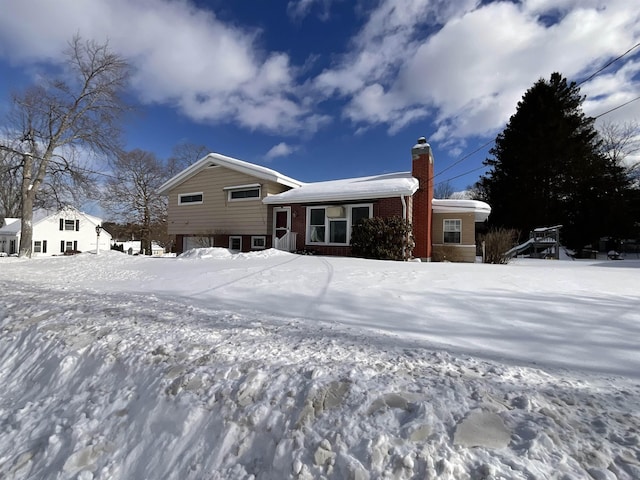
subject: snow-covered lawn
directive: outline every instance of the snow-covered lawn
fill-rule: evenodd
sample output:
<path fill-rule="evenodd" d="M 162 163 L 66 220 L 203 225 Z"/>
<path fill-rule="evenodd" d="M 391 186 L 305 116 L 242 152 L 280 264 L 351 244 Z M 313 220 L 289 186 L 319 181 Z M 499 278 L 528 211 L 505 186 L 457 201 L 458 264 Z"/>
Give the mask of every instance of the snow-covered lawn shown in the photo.
<path fill-rule="evenodd" d="M 565 261 L 517 260 L 508 265 L 404 263 L 293 255 L 274 251 L 235 255 L 221 249 L 205 249 L 177 258 L 133 257 L 114 252 L 42 259 L 0 258 L 0 479 L 355 479 L 640 479 L 640 261 Z"/>

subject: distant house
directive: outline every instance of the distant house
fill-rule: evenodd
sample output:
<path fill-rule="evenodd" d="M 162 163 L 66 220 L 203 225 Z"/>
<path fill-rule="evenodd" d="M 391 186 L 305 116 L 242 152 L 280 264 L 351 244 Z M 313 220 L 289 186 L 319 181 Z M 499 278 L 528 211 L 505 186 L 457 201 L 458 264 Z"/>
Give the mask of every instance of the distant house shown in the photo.
<path fill-rule="evenodd" d="M 257 250 L 272 247 L 288 251 L 313 250 L 321 255 L 351 255 L 350 238 L 352 225 L 363 218 L 400 216 L 412 222 L 415 243 L 414 256 L 426 260 L 436 257 L 455 256 L 457 260 L 475 262 L 475 223 L 485 221 L 491 210 L 486 203 L 470 200 L 433 200 L 433 155 L 429 145 L 422 137 L 412 149 L 412 171 L 320 182 L 304 183 L 268 168 L 215 153 L 211 153 L 173 177 L 160 187 L 160 193 L 168 196 L 168 234 L 175 235 L 178 253 L 199 246 L 220 246 L 239 251 Z"/>
<path fill-rule="evenodd" d="M 36 210 L 33 215 L 32 256 L 47 256 L 58 255 L 73 251 L 95 251 L 97 238 L 96 227 L 102 224 L 102 219 L 82 212 L 73 207 L 69 206 L 57 211 Z M 17 218 L 5 218 L 3 224 L 0 228 L 0 252 L 9 255 L 18 253 L 21 233 L 21 220 Z M 108 250 L 110 246 L 111 236 L 107 231 L 101 230 L 100 237 L 100 250 Z"/>
<path fill-rule="evenodd" d="M 141 240 L 124 241 L 112 240 L 112 245 L 122 249 L 123 252 L 131 255 L 135 254 L 139 254 L 141 251 Z M 160 256 L 164 254 L 164 248 L 154 241 L 152 241 L 151 244 L 151 256 Z M 143 254 L 147 254 L 144 251 Z"/>

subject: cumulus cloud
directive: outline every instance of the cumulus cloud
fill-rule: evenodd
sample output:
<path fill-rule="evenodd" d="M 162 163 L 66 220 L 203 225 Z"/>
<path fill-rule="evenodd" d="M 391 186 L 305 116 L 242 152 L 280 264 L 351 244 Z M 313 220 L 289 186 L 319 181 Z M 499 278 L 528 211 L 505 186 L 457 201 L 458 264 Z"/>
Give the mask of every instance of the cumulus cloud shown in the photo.
<path fill-rule="evenodd" d="M 0 10 L 12 15 L 0 15 L 0 55 L 15 63 L 60 62 L 60 53 L 74 33 L 100 41 L 108 39 L 113 49 L 130 59 L 136 69 L 131 83 L 141 102 L 174 106 L 194 121 L 232 123 L 253 131 L 310 136 L 331 121 L 335 105 L 358 133 L 382 125 L 392 134 L 417 121 L 435 124 L 430 138 L 458 149 L 467 137 L 493 135 L 506 123 L 526 89 L 556 70 L 570 79 L 582 79 L 640 40 L 640 11 L 627 0 L 523 0 L 519 2 L 468 0 L 380 0 L 371 7 L 371 2 L 355 2 L 363 23 L 355 36 L 345 43 L 345 52 L 324 57 L 315 51 L 314 65 L 327 65 L 317 76 L 309 76 L 315 69 L 294 65 L 288 53 L 265 51 L 261 30 L 223 22 L 211 11 L 184 0 L 94 0 L 90 2 L 35 0 L 27 2 L 0 0 Z M 595 116 L 637 96 L 640 63 L 631 55 L 580 87 L 588 97 L 584 111 Z M 315 12 L 327 13 L 337 0 L 289 0 L 287 14 L 298 21 Z M 610 120 L 640 118 L 640 101 L 611 113 Z"/>
<path fill-rule="evenodd" d="M 266 160 L 272 160 L 279 157 L 286 157 L 290 155 L 296 151 L 298 147 L 291 146 L 284 142 L 282 142 L 272 147 L 265 155 Z"/>
<path fill-rule="evenodd" d="M 420 0 L 384 0 L 370 14 L 366 23 L 353 41 L 354 48 L 315 79 L 315 87 L 324 94 L 342 97 L 347 103 L 343 115 L 357 125 L 387 125 L 391 134 L 416 119 L 434 120 L 436 128 L 431 138 L 445 142 L 456 142 L 470 136 L 492 135 L 505 124 L 525 91 L 539 78 L 548 78 L 552 72 L 558 71 L 570 79 L 586 76 L 608 60 L 640 40 L 640 12 L 624 0 L 527 0 L 518 3 L 506 2 L 481 3 L 476 1 L 453 2 Z M 587 112 L 594 112 L 627 97 L 639 70 L 633 61 L 608 78 L 598 77 L 583 86 L 583 91 L 594 98 L 584 105 Z"/>
<path fill-rule="evenodd" d="M 11 0 L 0 0 L 0 10 L 13 14 L 0 16 L 0 53 L 15 63 L 36 61 L 57 62 L 73 32 L 100 42 L 108 39 L 111 48 L 129 59 L 136 68 L 132 80 L 133 87 L 143 102 L 175 105 L 185 115 L 197 121 L 219 121 L 234 122 L 250 129 L 292 133 L 298 130 L 310 131 L 318 128 L 327 119 L 316 113 L 297 96 L 296 70 L 285 53 L 261 53 L 258 43 L 260 31 L 224 24 L 210 11 L 201 9 L 186 1 L 152 0 L 94 0 L 90 2 L 78 2 L 74 0 L 15 2 Z"/>

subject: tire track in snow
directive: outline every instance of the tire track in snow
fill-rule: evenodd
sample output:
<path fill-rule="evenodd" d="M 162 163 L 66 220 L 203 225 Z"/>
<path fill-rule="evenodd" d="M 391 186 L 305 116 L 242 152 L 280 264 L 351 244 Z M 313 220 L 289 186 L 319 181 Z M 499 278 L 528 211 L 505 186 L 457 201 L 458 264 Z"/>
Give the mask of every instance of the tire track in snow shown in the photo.
<path fill-rule="evenodd" d="M 319 258 L 325 267 L 327 271 L 327 278 L 322 287 L 318 295 L 315 296 L 309 303 L 307 307 L 304 312 L 304 317 L 308 317 L 312 316 L 317 309 L 318 305 L 323 303 L 322 301 L 326 296 L 329 288 L 332 282 L 334 274 L 334 270 L 333 266 L 329 261 L 324 258 Z"/>

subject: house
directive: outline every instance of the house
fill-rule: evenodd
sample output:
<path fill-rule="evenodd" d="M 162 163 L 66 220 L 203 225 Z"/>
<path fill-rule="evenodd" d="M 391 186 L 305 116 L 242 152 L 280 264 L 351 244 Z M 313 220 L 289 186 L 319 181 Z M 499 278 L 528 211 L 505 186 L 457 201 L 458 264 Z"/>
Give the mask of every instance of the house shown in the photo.
<path fill-rule="evenodd" d="M 112 240 L 111 245 L 122 249 L 123 252 L 131 255 L 135 254 L 139 254 L 141 251 L 141 241 L 139 240 L 122 241 L 116 240 Z M 152 240 L 151 245 L 151 256 L 161 256 L 165 253 L 164 248 L 156 242 Z"/>
<path fill-rule="evenodd" d="M 80 211 L 73 207 L 67 206 L 57 211 L 35 210 L 33 217 L 33 233 L 32 256 L 50 256 L 63 254 L 72 251 L 95 251 L 98 237 L 100 250 L 108 250 L 110 246 L 111 236 L 107 231 L 101 229 L 99 237 L 95 228 L 103 223 L 101 219 Z M 18 253 L 21 233 L 21 220 L 16 218 L 5 218 L 3 224 L 0 228 L 0 252 L 11 255 Z"/>
<path fill-rule="evenodd" d="M 475 225 L 488 217 L 491 208 L 486 203 L 470 200 L 433 200 L 433 154 L 429 145 L 422 136 L 412 150 L 412 171 L 310 183 L 301 182 L 268 168 L 215 153 L 207 155 L 160 186 L 160 193 L 168 196 L 168 234 L 176 236 L 177 253 L 199 246 L 220 246 L 239 251 L 257 250 L 271 247 L 289 251 L 310 250 L 323 255 L 351 255 L 350 238 L 352 225 L 363 218 L 400 216 L 412 222 L 415 245 L 413 256 L 429 261 L 433 256 L 473 262 L 476 258 Z"/>

